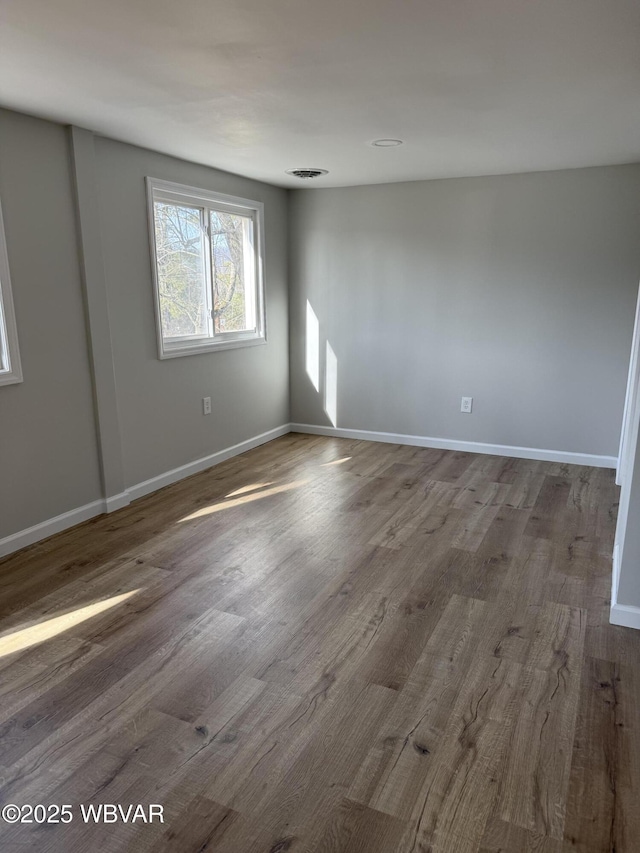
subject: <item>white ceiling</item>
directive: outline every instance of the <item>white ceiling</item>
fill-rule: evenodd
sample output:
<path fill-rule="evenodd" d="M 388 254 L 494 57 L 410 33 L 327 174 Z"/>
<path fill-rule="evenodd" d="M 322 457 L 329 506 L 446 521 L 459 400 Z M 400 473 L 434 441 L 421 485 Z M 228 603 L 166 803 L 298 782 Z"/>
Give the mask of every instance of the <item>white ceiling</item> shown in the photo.
<path fill-rule="evenodd" d="M 288 167 L 313 166 L 331 171 L 312 185 L 329 186 L 456 176 L 504 173 L 640 161 L 640 0 L 0 0 L 0 105 L 89 128 L 112 137 L 285 186 L 311 186 L 283 174 Z M 376 149 L 366 143 L 378 137 L 399 137 L 406 142 L 400 148 Z"/>

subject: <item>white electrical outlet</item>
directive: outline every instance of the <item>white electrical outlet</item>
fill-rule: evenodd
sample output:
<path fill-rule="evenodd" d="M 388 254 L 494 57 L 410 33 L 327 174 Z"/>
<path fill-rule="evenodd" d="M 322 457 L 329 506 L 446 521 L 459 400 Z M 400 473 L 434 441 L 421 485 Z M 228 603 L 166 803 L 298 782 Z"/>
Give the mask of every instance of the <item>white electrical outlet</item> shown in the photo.
<path fill-rule="evenodd" d="M 203 415 L 207 415 L 211 414 L 211 397 L 206 397 L 202 399 L 203 407 Z"/>
<path fill-rule="evenodd" d="M 461 407 L 460 411 L 464 413 L 471 413 L 472 411 L 473 397 L 461 397 Z"/>

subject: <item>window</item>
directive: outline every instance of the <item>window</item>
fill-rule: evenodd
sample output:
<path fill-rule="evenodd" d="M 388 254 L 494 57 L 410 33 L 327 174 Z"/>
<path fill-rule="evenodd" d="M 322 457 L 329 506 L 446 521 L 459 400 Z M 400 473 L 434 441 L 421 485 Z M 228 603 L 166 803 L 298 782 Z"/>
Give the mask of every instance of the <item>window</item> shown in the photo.
<path fill-rule="evenodd" d="M 19 354 L 17 333 L 12 296 L 8 261 L 1 207 L 0 210 L 0 386 L 21 382 L 22 374 Z"/>
<path fill-rule="evenodd" d="M 261 203 L 191 188 L 168 182 L 147 178 L 147 183 L 159 352 L 160 359 L 216 349 L 251 345 L 266 342 L 263 269 L 263 207 Z"/>

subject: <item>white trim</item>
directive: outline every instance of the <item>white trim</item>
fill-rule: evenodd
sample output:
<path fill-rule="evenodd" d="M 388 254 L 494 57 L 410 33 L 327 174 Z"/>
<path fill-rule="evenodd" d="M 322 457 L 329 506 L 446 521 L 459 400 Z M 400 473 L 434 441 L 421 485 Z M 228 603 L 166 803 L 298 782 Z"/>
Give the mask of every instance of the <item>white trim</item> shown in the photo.
<path fill-rule="evenodd" d="M 211 343 L 209 338 L 207 343 L 203 344 L 176 347 L 165 349 L 163 355 L 158 357 L 162 360 L 173 358 L 214 352 L 212 351 L 226 350 L 267 344 L 265 337 L 256 337 L 238 338 L 231 340 L 219 340 L 220 335 L 215 344 Z"/>
<path fill-rule="evenodd" d="M 5 359 L 8 363 L 8 369 L 0 370 L 0 386 L 21 383 L 23 378 L 18 341 L 18 336 L 12 292 L 10 273 L 3 219 L 1 205 L 0 208 L 0 356 L 4 353 L 4 358 L 0 358 L 0 368 Z"/>
<path fill-rule="evenodd" d="M 256 201 L 188 186 L 147 176 L 145 180 L 147 197 L 147 214 L 150 248 L 158 356 L 160 360 L 262 344 L 267 343 L 265 247 L 264 202 Z M 178 203 L 182 202 L 210 210 L 220 209 L 251 217 L 254 224 L 255 296 L 255 330 L 221 333 L 198 337 L 196 342 L 173 343 L 163 335 L 157 256 L 154 202 L 156 198 Z M 208 288 L 212 289 L 209 230 L 208 225 L 203 223 L 207 236 L 205 243 L 205 274 Z"/>
<path fill-rule="evenodd" d="M 620 570 L 620 550 L 618 544 L 615 544 L 613 553 L 612 566 L 611 602 L 612 607 L 617 601 L 617 597 L 619 580 Z"/>
<path fill-rule="evenodd" d="M 134 500 L 197 473 L 212 467 L 226 460 L 286 434 L 290 432 L 290 424 L 285 424 L 220 451 L 192 462 L 140 483 L 115 496 L 99 500 L 69 511 L 11 535 L 0 540 L 0 559 L 19 550 L 106 512 L 111 512 L 124 507 Z"/>
<path fill-rule="evenodd" d="M 205 470 L 233 457 L 286 434 L 290 432 L 290 424 L 285 424 L 276 428 L 220 451 L 169 471 L 133 486 L 128 489 L 131 500 L 135 500 L 187 477 Z"/>
<path fill-rule="evenodd" d="M 118 495 L 96 501 L 62 514 L 4 538 L 0 540 L 0 557 L 3 557 L 103 513 L 115 511 L 126 506 L 132 501 L 214 466 L 226 460 L 291 432 L 331 436 L 470 452 L 603 467 L 615 467 L 615 458 L 529 448 L 524 448 L 445 439 L 301 424 L 284 424 L 278 427 L 222 450 L 137 484 Z M 635 610 L 622 605 L 615 606 L 623 611 Z"/>
<path fill-rule="evenodd" d="M 209 190 L 162 179 L 146 177 L 147 186 L 171 196 L 179 198 L 188 203 L 194 200 L 209 203 L 224 205 L 237 212 L 246 214 L 246 209 L 255 210 L 263 210 L 264 204 L 255 200 Z"/>
<path fill-rule="evenodd" d="M 0 540 L 0 558 L 5 556 L 79 524 L 104 512 L 106 502 L 102 499 L 69 511 L 11 535 Z"/>
<path fill-rule="evenodd" d="M 620 547 L 616 544 L 614 548 L 613 557 L 612 580 L 610 615 L 610 623 L 614 625 L 636 629 L 640 629 L 640 607 L 629 605 L 619 604 L 617 599 L 620 573 Z"/>
<path fill-rule="evenodd" d="M 640 629 L 640 607 L 615 603 L 611 605 L 610 616 L 610 624 L 629 628 Z"/>
<path fill-rule="evenodd" d="M 630 472 L 632 464 L 632 452 L 635 442 L 632 442 L 631 437 L 640 391 L 640 291 L 636 303 L 635 321 L 633 333 L 627 385 L 621 430 L 618 463 L 616 471 L 616 484 L 621 485 Z"/>
<path fill-rule="evenodd" d="M 107 497 L 104 501 L 105 507 L 104 512 L 109 513 L 116 511 L 129 505 L 131 501 L 131 497 L 129 491 L 125 491 L 115 496 Z"/>
<path fill-rule="evenodd" d="M 614 457 L 571 452 L 475 442 L 443 438 L 439 438 L 371 431 L 339 428 L 325 426 L 291 423 L 291 431 L 302 433 L 381 442 L 450 450 L 553 462 L 557 462 L 614 469 L 618 461 Z"/>

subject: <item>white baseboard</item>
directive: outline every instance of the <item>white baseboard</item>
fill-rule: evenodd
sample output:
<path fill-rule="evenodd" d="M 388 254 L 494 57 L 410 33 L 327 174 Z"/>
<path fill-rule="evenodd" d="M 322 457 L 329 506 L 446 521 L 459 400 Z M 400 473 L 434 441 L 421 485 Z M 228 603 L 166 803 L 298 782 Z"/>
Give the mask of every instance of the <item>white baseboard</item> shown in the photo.
<path fill-rule="evenodd" d="M 610 616 L 610 623 L 614 625 L 631 628 L 640 629 L 640 607 L 615 603 L 611 605 Z"/>
<path fill-rule="evenodd" d="M 289 423 L 281 426 L 225 449 L 169 471 L 133 486 L 128 489 L 131 501 L 139 498 L 185 478 L 214 466 L 226 460 L 286 434 L 291 431 Z"/>
<path fill-rule="evenodd" d="M 0 557 L 3 557 L 62 531 L 79 524 L 106 511 L 106 504 L 104 499 L 100 499 L 47 520 L 11 535 L 0 540 Z"/>
<path fill-rule="evenodd" d="M 67 512 L 6 537 L 0 540 L 0 558 L 26 547 L 105 512 L 112 512 L 127 506 L 130 502 L 194 474 L 201 472 L 226 460 L 290 432 L 295 432 L 441 449 L 462 451 L 609 468 L 616 468 L 617 460 L 613 457 L 609 457 L 558 451 L 488 444 L 456 440 L 304 424 L 284 424 L 276 428 L 220 451 L 169 471 L 135 485 L 118 495 L 98 500 Z M 636 622 L 629 622 L 627 612 L 637 609 L 617 604 L 612 606 L 612 623 L 640 627 Z M 619 618 L 627 618 L 626 622 L 615 622 L 613 617 L 614 607 L 624 615 Z"/>
<path fill-rule="evenodd" d="M 131 498 L 129 491 L 126 491 L 114 496 L 110 497 L 104 499 L 105 508 L 104 511 L 110 513 L 129 505 Z"/>
<path fill-rule="evenodd" d="M 612 574 L 611 606 L 610 609 L 610 623 L 619 626 L 640 629 L 640 607 L 628 605 L 619 604 L 617 600 L 620 571 L 620 556 L 619 545 L 614 546 Z"/>
<path fill-rule="evenodd" d="M 218 452 L 184 465 L 131 487 L 127 491 L 115 496 L 95 501 L 67 512 L 6 537 L 0 540 L 0 558 L 8 555 L 106 512 L 112 512 L 128 505 L 131 501 L 178 481 L 184 478 L 212 467 L 228 459 L 290 432 L 289 423 L 259 435 Z"/>
<path fill-rule="evenodd" d="M 325 426 L 291 423 L 291 431 L 302 433 L 406 445 L 493 455 L 606 468 L 616 468 L 618 462 L 615 457 L 533 448 L 491 444 L 450 439 L 340 428 Z"/>

